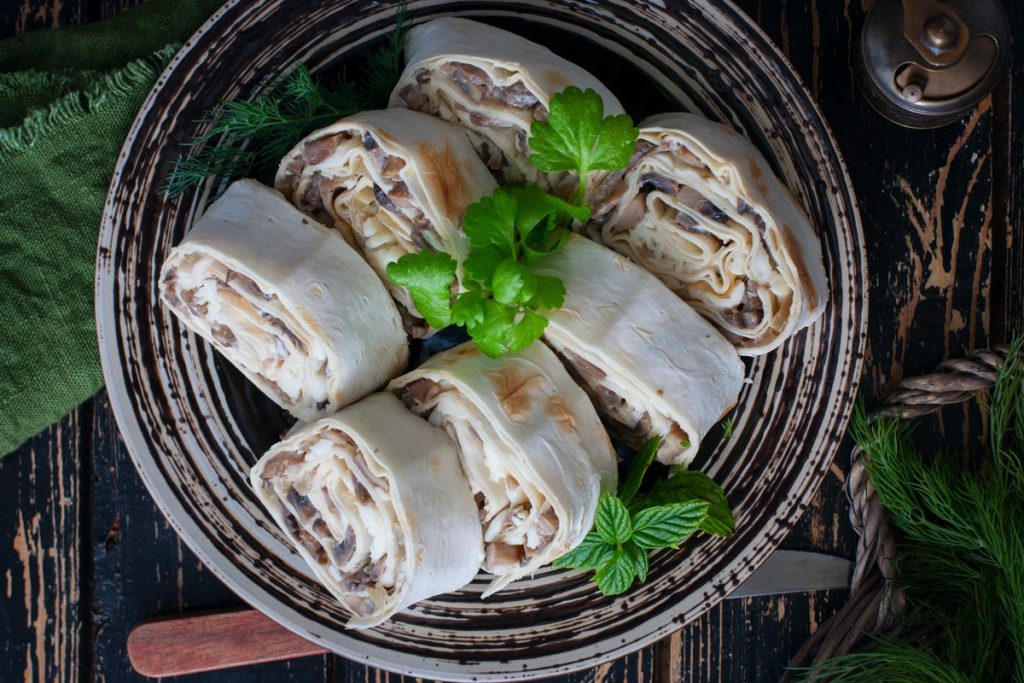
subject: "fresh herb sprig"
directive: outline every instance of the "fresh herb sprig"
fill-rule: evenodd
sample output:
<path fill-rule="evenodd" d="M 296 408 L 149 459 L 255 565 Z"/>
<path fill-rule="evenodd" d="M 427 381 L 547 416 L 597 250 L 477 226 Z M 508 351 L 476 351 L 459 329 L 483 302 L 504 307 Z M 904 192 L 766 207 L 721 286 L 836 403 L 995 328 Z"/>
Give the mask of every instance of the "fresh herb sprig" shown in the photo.
<path fill-rule="evenodd" d="M 540 259 L 560 249 L 569 234 L 565 224 L 569 218 L 586 221 L 590 214 L 589 208 L 576 206 L 547 193 L 535 186 L 501 188 L 470 206 L 465 214 L 463 226 L 471 251 L 462 265 L 462 278 L 455 277 L 460 265 L 448 254 L 423 251 L 406 255 L 388 266 L 387 273 L 391 281 L 407 289 L 420 313 L 431 326 L 440 328 L 453 324 L 463 325 L 482 351 L 492 357 L 527 347 L 543 333 L 548 321 L 537 311 L 561 307 L 565 294 L 564 284 L 557 278 L 536 273 L 534 267 Z"/>
<path fill-rule="evenodd" d="M 837 680 L 870 683 L 885 680 L 991 681 L 1024 680 L 1024 533 L 1024 385 L 1024 336 L 1013 341 L 989 400 L 983 402 L 989 421 L 988 444 L 981 462 L 952 452 L 926 456 L 915 445 L 910 427 L 891 418 L 871 421 L 862 405 L 855 412 L 851 432 L 864 451 L 868 473 L 899 534 L 895 584 L 902 590 L 906 605 L 898 616 L 900 633 L 911 638 L 907 641 L 889 637 L 871 639 L 864 650 L 829 659 L 807 674 L 808 680 Z"/>
<path fill-rule="evenodd" d="M 574 171 L 579 180 L 574 203 L 581 204 L 586 191 L 586 181 L 589 173 L 599 170 L 612 171 L 626 167 L 634 153 L 638 130 L 628 115 L 605 116 L 603 101 L 596 91 L 570 86 L 553 97 L 550 103 L 547 121 L 536 121 L 532 123 L 529 143 L 532 153 L 529 160 L 538 169 L 545 172 Z"/>
<path fill-rule="evenodd" d="M 725 536 L 733 531 L 735 523 L 723 490 L 702 473 L 695 471 L 682 471 L 654 484 L 648 492 L 638 496 L 646 473 L 653 461 L 661 441 L 659 437 L 646 442 L 634 457 L 627 475 L 620 484 L 618 495 L 604 493 L 599 499 L 594 528 L 577 547 L 554 562 L 557 567 L 596 570 L 593 579 L 603 594 L 611 596 L 625 592 L 637 581 L 647 581 L 649 551 L 676 547 L 699 529 L 713 534 Z"/>
<path fill-rule="evenodd" d="M 534 122 L 528 144 L 534 151 L 529 160 L 541 171 L 575 170 L 581 178 L 573 202 L 564 201 L 534 185 L 501 188 L 468 207 L 462 226 L 471 250 L 461 265 L 449 254 L 424 251 L 403 256 L 386 269 L 390 281 L 409 290 L 416 307 L 430 325 L 439 328 L 453 324 L 462 325 L 483 352 L 493 357 L 526 348 L 542 335 L 549 321 L 542 312 L 562 306 L 566 290 L 560 279 L 535 273 L 537 261 L 558 251 L 567 242 L 572 221 L 588 222 L 592 210 L 583 204 L 586 174 L 594 170 L 623 168 L 630 159 L 638 132 L 627 115 L 604 117 L 601 97 L 594 91 L 570 87 L 552 97 L 547 123 Z"/>
<path fill-rule="evenodd" d="M 223 101 L 204 116 L 210 127 L 187 144 L 189 152 L 179 156 L 162 189 L 170 196 L 178 195 L 214 176 L 232 179 L 252 174 L 271 175 L 283 156 L 307 134 L 334 121 L 370 108 L 386 106 L 389 95 L 401 74 L 401 50 L 409 28 L 404 4 L 397 9 L 395 26 L 380 47 L 368 54 L 359 70 L 361 77 L 358 83 L 344 79 L 329 85 L 323 83 L 301 63 L 275 87 L 255 100 Z"/>

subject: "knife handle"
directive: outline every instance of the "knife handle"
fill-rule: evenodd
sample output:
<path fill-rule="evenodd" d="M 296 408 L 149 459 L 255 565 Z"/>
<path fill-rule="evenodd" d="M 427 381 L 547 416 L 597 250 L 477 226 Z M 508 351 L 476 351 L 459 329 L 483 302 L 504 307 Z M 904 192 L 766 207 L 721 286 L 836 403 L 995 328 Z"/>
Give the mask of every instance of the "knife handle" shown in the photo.
<path fill-rule="evenodd" d="M 135 671 L 144 676 L 158 678 L 217 670 L 247 665 L 322 654 L 326 652 L 324 648 L 299 637 L 257 611 L 250 609 L 235 610 L 174 616 L 140 623 L 129 634 L 127 645 L 129 659 Z"/>

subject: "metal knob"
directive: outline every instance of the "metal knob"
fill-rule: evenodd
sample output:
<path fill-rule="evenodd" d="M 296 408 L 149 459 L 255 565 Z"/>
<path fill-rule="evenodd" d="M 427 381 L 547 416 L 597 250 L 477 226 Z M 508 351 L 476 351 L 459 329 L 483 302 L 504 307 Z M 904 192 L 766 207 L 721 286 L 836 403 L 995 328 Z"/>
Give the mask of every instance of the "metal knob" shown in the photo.
<path fill-rule="evenodd" d="M 860 52 L 857 69 L 862 90 L 871 104 L 882 114 L 901 125 L 918 128 L 937 127 L 958 120 L 990 92 L 1005 73 L 1009 63 L 1009 33 L 1007 16 L 1000 0 L 878 0 L 866 18 L 860 41 Z"/>
<path fill-rule="evenodd" d="M 925 44 L 937 54 L 951 50 L 956 46 L 960 33 L 959 26 L 948 14 L 938 14 L 926 20 L 923 30 L 922 39 Z"/>

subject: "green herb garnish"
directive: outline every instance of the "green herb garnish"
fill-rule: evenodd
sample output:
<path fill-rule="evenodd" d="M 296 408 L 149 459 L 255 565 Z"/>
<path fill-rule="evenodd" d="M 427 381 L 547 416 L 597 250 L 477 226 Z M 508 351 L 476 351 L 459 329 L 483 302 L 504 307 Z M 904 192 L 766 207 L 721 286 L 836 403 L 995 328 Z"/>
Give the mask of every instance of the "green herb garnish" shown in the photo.
<path fill-rule="evenodd" d="M 1024 680 L 1024 524 L 1024 337 L 1016 338 L 998 375 L 987 409 L 989 424 L 988 443 L 981 461 L 954 453 L 922 454 L 913 441 L 910 427 L 892 419 L 870 420 L 862 405 L 855 412 L 851 432 L 861 447 L 872 484 L 899 532 L 895 584 L 902 590 L 906 605 L 898 615 L 898 633 L 908 640 L 890 636 L 871 638 L 863 650 L 829 659 L 807 675 L 809 679 L 873 683 L 890 680 L 1001 681 Z"/>
<path fill-rule="evenodd" d="M 732 417 L 728 417 L 723 420 L 722 424 L 723 432 L 723 438 L 728 439 L 733 436 L 734 426 L 734 422 Z"/>
<path fill-rule="evenodd" d="M 562 306 L 566 290 L 560 279 L 535 273 L 534 264 L 562 248 L 570 235 L 571 221 L 587 222 L 591 214 L 590 207 L 582 206 L 586 174 L 594 170 L 614 170 L 625 166 L 631 157 L 638 132 L 627 115 L 604 117 L 602 100 L 595 91 L 569 87 L 552 98 L 547 123 L 533 122 L 529 143 L 533 151 L 530 160 L 541 172 L 576 171 L 581 179 L 573 202 L 564 201 L 534 185 L 502 188 L 468 207 L 463 226 L 471 251 L 461 265 L 448 255 L 428 254 L 407 254 L 387 268 L 389 280 L 408 289 L 417 308 L 431 326 L 463 325 L 482 351 L 492 357 L 526 348 L 543 334 L 548 322 L 541 312 Z M 460 266 L 463 273 L 456 284 L 455 279 Z"/>
<path fill-rule="evenodd" d="M 483 352 L 493 357 L 525 348 L 542 335 L 548 321 L 537 311 L 561 307 L 565 293 L 564 284 L 557 278 L 536 273 L 534 267 L 539 260 L 561 248 L 570 233 L 566 224 L 569 218 L 586 221 L 591 210 L 564 201 L 534 186 L 502 188 L 469 206 L 462 223 L 471 251 L 462 266 L 461 292 L 456 281 L 457 263 L 449 254 L 424 251 L 405 255 L 387 267 L 387 275 L 391 281 L 409 290 L 417 309 L 431 326 L 440 328 L 453 324 L 465 325 L 468 332 Z"/>
<path fill-rule="evenodd" d="M 577 547 L 554 562 L 557 567 L 596 570 L 593 578 L 604 595 L 616 595 L 627 591 L 636 581 L 643 582 L 647 579 L 649 551 L 677 547 L 699 529 L 726 536 L 734 529 L 734 521 L 722 490 L 703 474 L 695 471 L 680 471 L 667 480 L 657 482 L 648 493 L 636 496 L 661 442 L 659 437 L 646 442 L 635 456 L 616 496 L 606 493 L 599 499 L 594 528 Z"/>
<path fill-rule="evenodd" d="M 255 173 L 271 177 L 285 154 L 306 135 L 334 121 L 374 107 L 386 107 L 388 98 L 401 73 L 401 51 L 408 29 L 405 4 L 397 9 L 395 26 L 382 45 L 366 57 L 361 69 L 363 85 L 344 80 L 327 86 L 314 77 L 305 65 L 300 64 L 275 87 L 265 94 L 253 100 L 222 102 L 205 116 L 211 127 L 186 145 L 190 152 L 179 156 L 162 189 L 170 196 L 176 196 L 214 176 L 232 179 Z"/>
<path fill-rule="evenodd" d="M 584 90 L 571 86 L 551 98 L 547 122 L 536 121 L 532 124 L 529 145 L 532 151 L 530 162 L 538 169 L 545 172 L 574 171 L 580 177 L 574 203 L 580 204 L 585 194 L 587 173 L 598 170 L 616 170 L 625 167 L 634 153 L 638 130 L 628 115 L 605 116 L 602 98 L 592 89 Z"/>

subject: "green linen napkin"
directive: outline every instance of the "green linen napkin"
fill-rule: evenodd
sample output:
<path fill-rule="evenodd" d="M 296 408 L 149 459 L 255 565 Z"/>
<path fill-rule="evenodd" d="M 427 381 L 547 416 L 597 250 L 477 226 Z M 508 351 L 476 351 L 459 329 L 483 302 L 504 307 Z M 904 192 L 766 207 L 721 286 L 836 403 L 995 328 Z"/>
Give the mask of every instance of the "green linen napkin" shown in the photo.
<path fill-rule="evenodd" d="M 0 458 L 15 450 L 25 440 L 55 422 L 102 387 L 93 314 L 93 284 L 96 242 L 105 197 L 120 148 L 135 116 L 158 75 L 177 49 L 173 41 L 184 41 L 221 4 L 222 0 L 149 0 L 139 7 L 97 24 L 35 32 L 0 41 Z"/>

